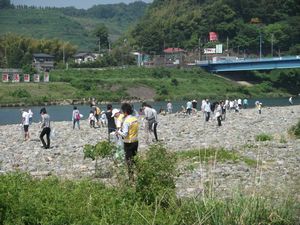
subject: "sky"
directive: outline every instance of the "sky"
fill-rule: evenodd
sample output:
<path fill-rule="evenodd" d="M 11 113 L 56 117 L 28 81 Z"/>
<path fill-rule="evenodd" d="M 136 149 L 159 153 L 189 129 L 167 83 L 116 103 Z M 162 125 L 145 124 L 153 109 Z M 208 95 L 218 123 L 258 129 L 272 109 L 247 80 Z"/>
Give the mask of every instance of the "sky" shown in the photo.
<path fill-rule="evenodd" d="M 44 6 L 57 7 L 62 7 L 73 6 L 80 9 L 83 8 L 83 9 L 87 9 L 93 6 L 93 5 L 104 4 L 109 4 L 122 3 L 120 2 L 127 3 L 131 3 L 136 1 L 138 0 L 11 0 L 11 3 L 15 5 L 20 5 L 37 6 L 41 6 L 46 7 Z M 141 0 L 147 3 L 149 3 L 153 1 L 154 0 Z"/>

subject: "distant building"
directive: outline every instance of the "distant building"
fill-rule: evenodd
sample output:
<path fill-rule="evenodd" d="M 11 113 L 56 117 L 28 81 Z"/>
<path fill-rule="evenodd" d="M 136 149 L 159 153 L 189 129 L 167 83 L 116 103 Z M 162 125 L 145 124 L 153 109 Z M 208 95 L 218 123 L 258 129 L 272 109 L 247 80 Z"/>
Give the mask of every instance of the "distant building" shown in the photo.
<path fill-rule="evenodd" d="M 54 68 L 54 56 L 49 55 L 44 53 L 35 53 L 37 54 L 33 54 L 33 67 L 34 67 L 39 71 L 49 71 Z"/>
<path fill-rule="evenodd" d="M 75 63 L 80 64 L 82 63 L 93 62 L 99 57 L 99 54 L 93 53 L 79 53 L 75 55 L 74 54 L 75 62 Z"/>
<path fill-rule="evenodd" d="M 165 50 L 164 48 L 165 59 L 167 64 L 178 64 L 182 62 L 184 57 L 186 53 L 186 51 L 180 48 L 166 48 Z"/>

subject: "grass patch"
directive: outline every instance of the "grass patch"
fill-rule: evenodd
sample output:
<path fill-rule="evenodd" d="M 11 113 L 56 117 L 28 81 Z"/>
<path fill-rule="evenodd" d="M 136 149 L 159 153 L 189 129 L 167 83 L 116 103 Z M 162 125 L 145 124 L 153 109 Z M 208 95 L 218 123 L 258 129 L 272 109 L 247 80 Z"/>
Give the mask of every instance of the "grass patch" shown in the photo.
<path fill-rule="evenodd" d="M 249 166 L 255 166 L 257 162 L 253 159 L 239 155 L 239 153 L 235 151 L 231 151 L 223 149 L 219 149 L 212 148 L 208 149 L 198 149 L 186 151 L 182 151 L 175 153 L 178 158 L 178 159 L 183 160 L 192 159 L 193 161 L 197 161 L 208 162 L 208 161 L 216 159 L 216 161 L 222 162 L 226 162 L 230 161 L 236 163 L 241 162 L 241 161 L 245 163 Z"/>
<path fill-rule="evenodd" d="M 297 124 L 291 127 L 288 132 L 290 135 L 298 139 L 300 138 L 300 119 Z"/>
<path fill-rule="evenodd" d="M 135 188 L 130 186 L 124 186 L 116 188 L 109 188 L 100 183 L 87 180 L 78 181 L 60 180 L 54 177 L 41 180 L 37 180 L 25 174 L 14 173 L 0 176 L 0 224 L 49 224 L 53 225 L 68 224 L 130 224 L 134 225 L 147 224 L 238 224 L 297 224 L 299 212 L 299 206 L 294 200 L 286 199 L 274 199 L 261 196 L 249 197 L 237 194 L 233 195 L 231 198 L 223 199 L 212 198 L 206 199 L 179 199 L 174 196 L 170 196 L 166 199 L 162 196 L 156 196 L 155 201 L 151 204 L 142 201 L 136 193 Z"/>
<path fill-rule="evenodd" d="M 273 137 L 272 136 L 268 134 L 262 133 L 263 134 L 259 134 L 255 136 L 255 141 L 262 141 L 260 142 L 269 141 L 273 139 Z"/>
<path fill-rule="evenodd" d="M 246 93 L 243 87 L 236 83 L 208 73 L 198 68 L 194 69 L 156 68 L 147 68 L 129 67 L 125 69 L 109 68 L 102 70 L 82 69 L 56 70 L 50 71 L 50 82 L 47 84 L 22 83 L 16 84 L 0 84 L 0 103 L 18 103 L 26 100 L 9 94 L 7 90 L 11 90 L 11 94 L 17 89 L 28 91 L 31 97 L 26 99 L 31 102 L 46 101 L 65 99 L 80 99 L 94 97 L 99 101 L 118 101 L 126 99 L 138 99 L 144 97 L 137 93 L 132 95 L 128 94 L 126 90 L 137 89 L 143 87 L 153 90 L 155 96 L 150 96 L 156 100 L 163 100 L 167 99 L 176 100 L 199 99 L 207 98 L 218 99 L 223 98 L 246 97 L 250 95 L 254 96 L 254 93 L 250 91 Z M 262 91 L 255 92 L 256 96 L 264 96 L 267 94 Z M 24 91 L 16 94 L 22 96 L 26 94 Z M 112 88 L 117 84 L 118 88 Z M 44 96 L 43 100 L 40 96 Z"/>

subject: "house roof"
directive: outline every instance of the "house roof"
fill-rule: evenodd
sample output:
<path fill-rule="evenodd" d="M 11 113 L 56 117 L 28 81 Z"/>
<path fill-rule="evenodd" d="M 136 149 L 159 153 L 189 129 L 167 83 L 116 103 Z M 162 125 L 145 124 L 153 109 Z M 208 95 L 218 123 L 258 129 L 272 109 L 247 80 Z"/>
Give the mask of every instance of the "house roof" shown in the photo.
<path fill-rule="evenodd" d="M 54 58 L 54 56 L 48 54 L 42 53 L 37 53 L 33 54 L 33 57 L 38 58 Z"/>
<path fill-rule="evenodd" d="M 184 52 L 186 51 L 180 48 L 166 48 L 165 50 L 164 48 L 164 53 L 175 53 Z"/>
<path fill-rule="evenodd" d="M 81 52 L 83 53 L 78 53 L 75 55 L 73 56 L 76 58 L 81 58 L 86 56 L 90 56 L 95 57 L 95 54 L 91 53 Z"/>

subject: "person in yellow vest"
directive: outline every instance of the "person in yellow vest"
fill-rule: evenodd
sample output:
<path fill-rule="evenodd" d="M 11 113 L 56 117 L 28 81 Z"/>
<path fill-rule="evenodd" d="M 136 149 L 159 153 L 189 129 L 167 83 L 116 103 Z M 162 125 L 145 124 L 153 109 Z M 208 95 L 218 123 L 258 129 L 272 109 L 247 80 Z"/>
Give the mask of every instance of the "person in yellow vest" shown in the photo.
<path fill-rule="evenodd" d="M 123 103 L 121 107 L 122 112 L 123 110 L 124 116 L 124 122 L 123 122 L 121 130 L 117 130 L 116 132 L 117 134 L 122 136 L 123 137 L 125 156 L 125 160 L 128 168 L 128 172 L 129 180 L 134 181 L 134 174 L 133 170 L 134 158 L 136 156 L 138 148 L 138 134 L 139 126 L 138 119 L 134 116 L 132 115 L 133 111 L 132 107 L 131 105 L 127 103 Z"/>

